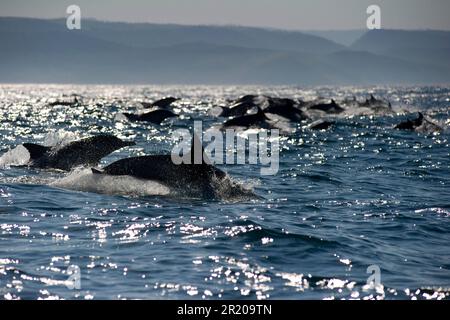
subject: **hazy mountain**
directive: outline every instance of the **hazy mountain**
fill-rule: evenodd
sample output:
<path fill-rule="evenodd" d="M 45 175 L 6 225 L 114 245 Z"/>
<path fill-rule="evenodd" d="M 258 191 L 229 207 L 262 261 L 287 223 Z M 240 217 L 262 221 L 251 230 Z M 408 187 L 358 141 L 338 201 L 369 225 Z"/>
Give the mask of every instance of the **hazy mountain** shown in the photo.
<path fill-rule="evenodd" d="M 318 31 L 312 30 L 310 31 L 304 31 L 305 33 L 321 37 L 330 40 L 334 42 L 345 46 L 349 46 L 353 44 L 357 40 L 365 33 L 368 31 L 366 30 L 320 30 Z"/>
<path fill-rule="evenodd" d="M 332 41 L 308 34 L 297 32 L 246 27 L 230 26 L 194 26 L 167 24 L 155 24 L 111 22 L 104 22 L 85 19 L 82 23 L 81 32 L 94 38 L 132 47 L 152 48 L 175 45 L 182 43 L 196 43 L 200 42 L 214 44 L 266 49 L 296 51 L 319 53 L 327 53 L 342 49 L 344 47 Z M 0 30 L 33 33 L 46 31 L 59 32 L 63 29 L 66 30 L 66 19 L 48 20 L 43 20 L 23 18 L 0 18 Z"/>
<path fill-rule="evenodd" d="M 422 31 L 386 30 L 373 30 L 366 33 L 351 46 L 356 50 L 362 50 L 389 56 L 398 57 L 407 60 L 421 63 L 425 63 L 450 67 L 450 32 L 444 31 L 430 31 L 426 30 Z"/>
<path fill-rule="evenodd" d="M 436 61 L 427 61 L 425 56 L 415 60 L 411 56 L 406 59 L 396 54 L 394 50 L 380 51 L 380 47 L 365 41 L 366 34 L 350 48 L 322 38 L 302 33 L 239 27 L 196 27 L 172 25 L 114 23 L 82 20 L 82 30 L 66 30 L 65 20 L 47 20 L 12 18 L 0 18 L 0 82 L 103 83 L 194 83 L 217 84 L 299 84 L 304 85 L 339 84 L 417 83 L 450 82 L 450 68 L 436 65 Z"/>

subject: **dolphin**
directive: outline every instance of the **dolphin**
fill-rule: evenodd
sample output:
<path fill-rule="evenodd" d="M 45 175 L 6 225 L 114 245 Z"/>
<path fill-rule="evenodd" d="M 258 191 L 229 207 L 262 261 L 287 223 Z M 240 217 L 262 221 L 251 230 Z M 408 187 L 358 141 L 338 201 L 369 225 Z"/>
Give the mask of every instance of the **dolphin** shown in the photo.
<path fill-rule="evenodd" d="M 434 123 L 425 118 L 423 114 L 419 111 L 417 119 L 409 120 L 402 122 L 394 127 L 395 129 L 404 130 L 413 130 L 417 132 L 427 133 L 434 132 L 438 132 L 443 130 L 444 129 Z"/>
<path fill-rule="evenodd" d="M 191 160 L 190 164 L 185 163 L 177 164 L 174 163 L 170 154 L 166 155 L 150 155 L 127 158 L 116 161 L 105 167 L 102 170 L 91 168 L 93 174 L 99 174 L 115 176 L 129 176 L 140 179 L 156 181 L 176 191 L 179 191 L 186 195 L 195 196 L 201 195 L 206 198 L 218 198 L 218 193 L 217 188 L 218 184 L 226 178 L 226 173 L 213 165 L 208 161 L 202 147 L 202 164 L 195 164 L 193 151 L 194 145 L 194 140 L 199 138 L 194 135 L 191 151 L 188 156 Z"/>
<path fill-rule="evenodd" d="M 267 127 L 268 125 L 267 120 L 269 120 L 266 116 L 265 114 L 260 107 L 257 107 L 257 113 L 255 114 L 244 115 L 244 116 L 234 118 L 227 121 L 223 124 L 223 127 L 243 127 L 248 128 L 257 126 L 260 127 Z"/>
<path fill-rule="evenodd" d="M 282 98 L 269 98 L 269 106 L 264 109 L 264 112 L 278 115 L 291 121 L 296 122 L 300 122 L 309 118 L 299 109 L 295 106 L 299 104 L 292 99 Z"/>
<path fill-rule="evenodd" d="M 176 114 L 168 110 L 162 109 L 157 109 L 159 110 L 155 110 L 145 113 L 141 114 L 137 114 L 123 113 L 123 114 L 128 120 L 135 121 L 144 121 L 153 123 L 157 124 L 161 124 L 165 119 L 172 117 L 176 117 Z"/>
<path fill-rule="evenodd" d="M 249 95 L 245 95 L 235 101 L 232 105 L 227 108 L 222 107 L 222 112 L 218 115 L 222 117 L 239 116 L 243 116 L 247 114 L 250 110 L 254 108 L 261 107 L 265 103 L 267 99 L 265 96 Z"/>
<path fill-rule="evenodd" d="M 150 108 L 157 107 L 162 109 L 166 109 L 171 106 L 172 103 L 181 99 L 177 98 L 171 97 L 168 97 L 155 101 L 151 103 L 144 102 L 140 103 L 145 107 L 143 108 Z"/>
<path fill-rule="evenodd" d="M 280 98 L 261 95 L 245 95 L 235 101 L 230 107 L 226 108 L 221 107 L 222 110 L 219 116 L 226 117 L 234 116 L 235 117 L 241 117 L 247 115 L 250 110 L 260 108 L 265 112 L 281 116 L 291 121 L 298 122 L 307 119 L 306 115 L 299 109 L 294 106 L 299 106 L 305 103 L 302 101 L 297 101 L 286 98 Z"/>
<path fill-rule="evenodd" d="M 340 113 L 344 111 L 345 110 L 341 107 L 340 107 L 332 98 L 331 103 L 327 104 L 321 103 L 322 104 L 317 104 L 309 107 L 309 109 L 323 111 L 327 113 L 333 113 L 337 114 Z"/>
<path fill-rule="evenodd" d="M 418 114 L 418 118 L 417 118 L 413 120 L 409 120 L 402 122 L 394 127 L 396 128 L 394 129 L 407 130 L 414 130 L 419 127 L 423 124 L 424 118 L 423 114 L 420 111 Z"/>
<path fill-rule="evenodd" d="M 60 100 L 48 103 L 49 106 L 77 106 L 80 102 L 76 96 L 75 97 L 73 101 L 66 101 Z"/>
<path fill-rule="evenodd" d="M 360 107 L 366 107 L 378 109 L 384 109 L 382 108 L 388 109 L 392 109 L 392 106 L 390 102 L 388 100 L 387 102 L 379 99 L 377 99 L 371 94 L 369 99 L 366 99 L 366 101 L 362 103 L 359 104 Z"/>
<path fill-rule="evenodd" d="M 85 165 L 97 165 L 102 158 L 114 151 L 127 146 L 136 145 L 131 141 L 124 141 L 114 136 L 103 134 L 71 142 L 61 148 L 44 146 L 38 144 L 28 143 L 23 144 L 30 154 L 30 159 L 29 166 L 39 168 L 56 169 L 68 171 L 75 167 Z"/>

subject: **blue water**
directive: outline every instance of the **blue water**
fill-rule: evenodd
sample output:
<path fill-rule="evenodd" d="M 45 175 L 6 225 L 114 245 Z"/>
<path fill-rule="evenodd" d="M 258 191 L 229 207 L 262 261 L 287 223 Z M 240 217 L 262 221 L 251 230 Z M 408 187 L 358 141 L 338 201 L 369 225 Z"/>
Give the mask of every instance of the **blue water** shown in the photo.
<path fill-rule="evenodd" d="M 160 186 L 121 186 L 136 191 L 127 196 L 114 194 L 115 183 L 105 184 L 99 192 L 82 191 L 93 181 L 86 172 L 56 173 L 9 165 L 21 157 L 2 158 L 4 163 L 0 170 L 0 298 L 9 299 L 314 299 L 342 298 L 375 299 L 440 299 L 449 297 L 450 277 L 450 155 L 448 126 L 450 122 L 450 87 L 298 88 L 294 87 L 70 86 L 2 85 L 0 89 L 0 148 L 2 154 L 23 142 L 52 142 L 106 132 L 137 141 L 137 146 L 120 150 L 102 160 L 102 165 L 127 156 L 169 152 L 172 145 L 169 134 L 176 128 L 192 126 L 193 120 L 203 120 L 206 127 L 222 121 L 207 114 L 210 108 L 247 93 L 261 93 L 284 97 L 300 97 L 307 100 L 319 97 L 342 99 L 355 95 L 362 100 L 371 92 L 392 102 L 397 115 L 347 115 L 337 119 L 338 125 L 328 131 L 313 132 L 301 126 L 281 138 L 280 171 L 274 176 L 260 176 L 260 165 L 229 165 L 220 167 L 236 180 L 252 189 L 259 199 L 209 200 L 168 197 Z M 183 117 L 158 126 L 119 121 L 115 117 L 119 111 L 134 111 L 138 101 L 155 99 L 168 95 L 181 97 L 177 110 Z M 393 125 L 411 116 L 406 113 L 421 110 L 446 129 L 442 133 L 426 134 L 393 130 Z M 78 107 L 49 107 L 46 102 L 76 93 L 82 97 L 83 105 Z M 81 274 L 80 289 L 66 287 L 69 266 L 78 266 Z M 381 284 L 375 287 L 365 286 L 368 278 L 367 267 L 379 266 Z"/>

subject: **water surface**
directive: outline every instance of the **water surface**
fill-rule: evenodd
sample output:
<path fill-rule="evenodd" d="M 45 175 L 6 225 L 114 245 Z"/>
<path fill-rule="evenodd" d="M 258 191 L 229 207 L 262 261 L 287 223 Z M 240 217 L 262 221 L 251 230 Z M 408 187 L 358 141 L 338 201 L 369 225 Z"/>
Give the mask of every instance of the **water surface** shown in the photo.
<path fill-rule="evenodd" d="M 136 146 L 120 150 L 103 159 L 102 166 L 127 156 L 170 152 L 172 145 L 170 134 L 176 128 L 191 127 L 194 120 L 203 120 L 205 128 L 224 120 L 209 116 L 208 109 L 245 94 L 256 93 L 310 100 L 318 97 L 342 99 L 354 96 L 364 100 L 370 92 L 392 102 L 396 115 L 346 115 L 337 119 L 337 125 L 329 131 L 312 132 L 300 125 L 281 139 L 280 170 L 275 176 L 260 176 L 260 166 L 248 165 L 221 166 L 232 178 L 253 190 L 259 199 L 242 199 L 238 201 L 194 199 L 167 196 L 167 188 L 157 184 L 141 184 L 124 180 L 119 183 L 105 181 L 95 191 L 88 188 L 95 183 L 88 170 L 80 170 L 68 174 L 43 171 L 10 165 L 22 161 L 22 153 L 0 157 L 0 297 L 7 299 L 178 299 L 307 299 L 350 298 L 375 299 L 448 298 L 450 283 L 450 191 L 450 155 L 448 125 L 450 121 L 450 87 L 299 88 L 295 87 L 111 86 L 1 85 L 0 90 L 0 148 L 2 154 L 23 142 L 54 144 L 99 133 L 109 133 L 138 142 Z M 181 117 L 158 126 L 117 120 L 117 113 L 123 111 L 134 112 L 140 100 L 149 101 L 169 95 L 182 98 L 176 105 Z M 409 116 L 404 113 L 421 110 L 446 129 L 439 134 L 424 134 L 394 130 L 393 126 Z M 368 277 L 367 268 L 373 265 L 380 267 L 382 285 L 374 289 L 364 287 Z M 81 272 L 81 289 L 67 288 L 67 267 L 77 265 Z M 82 102 L 80 106 L 49 106 L 47 102 L 78 94 Z M 117 189 L 130 191 L 128 195 L 117 194 Z"/>

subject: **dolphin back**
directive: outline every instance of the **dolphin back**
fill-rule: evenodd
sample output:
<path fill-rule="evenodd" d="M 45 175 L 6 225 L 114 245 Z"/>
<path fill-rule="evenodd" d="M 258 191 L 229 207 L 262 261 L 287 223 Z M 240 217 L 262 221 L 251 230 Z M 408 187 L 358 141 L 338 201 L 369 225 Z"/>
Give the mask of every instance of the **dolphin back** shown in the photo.
<path fill-rule="evenodd" d="M 27 150 L 30 154 L 30 158 L 31 160 L 35 160 L 40 158 L 44 156 L 45 154 L 51 150 L 51 147 L 48 147 L 37 144 L 29 143 L 25 143 L 23 144 L 22 144 Z"/>

